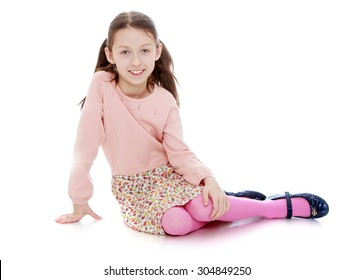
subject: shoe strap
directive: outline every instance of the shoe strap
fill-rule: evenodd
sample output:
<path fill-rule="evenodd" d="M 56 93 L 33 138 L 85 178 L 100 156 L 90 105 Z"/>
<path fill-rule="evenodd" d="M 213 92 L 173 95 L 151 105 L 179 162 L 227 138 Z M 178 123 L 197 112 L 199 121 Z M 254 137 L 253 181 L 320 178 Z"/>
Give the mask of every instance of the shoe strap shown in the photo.
<path fill-rule="evenodd" d="M 289 193 L 290 192 L 285 192 L 286 201 L 287 205 L 287 217 L 285 218 L 290 219 L 292 218 L 292 212 L 293 214 L 292 208 L 291 197 Z"/>

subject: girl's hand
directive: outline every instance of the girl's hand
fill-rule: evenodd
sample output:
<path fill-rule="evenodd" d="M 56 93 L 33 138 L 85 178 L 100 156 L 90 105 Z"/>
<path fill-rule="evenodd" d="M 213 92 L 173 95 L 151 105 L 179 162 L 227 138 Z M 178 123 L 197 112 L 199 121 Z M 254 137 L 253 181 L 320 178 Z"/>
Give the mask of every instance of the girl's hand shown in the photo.
<path fill-rule="evenodd" d="M 230 209 L 230 204 L 225 193 L 224 192 L 219 186 L 217 182 L 214 178 L 210 177 L 208 177 L 203 180 L 204 184 L 203 192 L 202 192 L 204 207 L 208 206 L 209 201 L 209 197 L 212 201 L 213 205 L 213 210 L 210 216 L 210 220 L 215 220 L 222 216 L 225 213 Z"/>
<path fill-rule="evenodd" d="M 73 213 L 71 214 L 66 214 L 62 215 L 56 219 L 55 220 L 56 222 L 61 224 L 72 223 L 80 221 L 85 215 L 89 215 L 93 218 L 97 220 L 99 220 L 103 218 L 97 215 L 97 214 L 93 212 L 88 204 L 80 205 L 75 205 L 74 203 L 73 208 Z"/>

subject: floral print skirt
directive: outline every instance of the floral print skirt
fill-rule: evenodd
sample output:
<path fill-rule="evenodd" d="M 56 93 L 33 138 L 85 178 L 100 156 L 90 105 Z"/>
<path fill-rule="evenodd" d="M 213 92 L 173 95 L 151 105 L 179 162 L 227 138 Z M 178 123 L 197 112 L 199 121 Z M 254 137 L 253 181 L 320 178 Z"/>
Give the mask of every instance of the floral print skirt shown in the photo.
<path fill-rule="evenodd" d="M 171 165 L 168 163 L 148 171 L 142 172 L 135 175 L 115 175 L 112 179 L 112 193 L 116 198 L 120 205 L 124 221 L 132 228 L 136 230 L 150 233 L 164 235 L 165 233 L 161 224 L 161 220 L 165 212 L 174 206 L 183 205 L 200 195 L 202 191 L 202 187 L 193 185 L 186 181 L 181 175 L 177 174 Z"/>

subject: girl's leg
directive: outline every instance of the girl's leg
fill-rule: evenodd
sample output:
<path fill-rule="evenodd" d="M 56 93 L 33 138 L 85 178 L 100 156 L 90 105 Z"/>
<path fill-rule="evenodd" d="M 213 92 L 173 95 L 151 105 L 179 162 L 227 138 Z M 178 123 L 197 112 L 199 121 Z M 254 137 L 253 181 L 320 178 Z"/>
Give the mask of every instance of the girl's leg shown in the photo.
<path fill-rule="evenodd" d="M 236 221 L 241 219 L 254 217 L 273 218 L 285 218 L 287 215 L 287 206 L 286 199 L 270 200 L 261 201 L 235 197 L 228 197 L 231 205 L 230 210 L 217 220 L 224 221 Z M 207 207 L 203 206 L 202 197 L 201 195 L 189 202 L 184 206 L 188 213 L 197 221 L 203 222 L 210 221 L 209 217 L 213 207 L 211 199 Z M 299 198 L 292 198 L 293 216 L 310 217 L 310 207 L 308 202 L 303 198 L 297 197 Z"/>
<path fill-rule="evenodd" d="M 161 222 L 162 222 L 162 226 L 165 232 L 170 235 L 185 235 L 200 228 L 204 226 L 208 222 L 201 222 L 197 221 L 185 210 L 183 206 L 176 206 L 169 209 L 163 216 Z"/>

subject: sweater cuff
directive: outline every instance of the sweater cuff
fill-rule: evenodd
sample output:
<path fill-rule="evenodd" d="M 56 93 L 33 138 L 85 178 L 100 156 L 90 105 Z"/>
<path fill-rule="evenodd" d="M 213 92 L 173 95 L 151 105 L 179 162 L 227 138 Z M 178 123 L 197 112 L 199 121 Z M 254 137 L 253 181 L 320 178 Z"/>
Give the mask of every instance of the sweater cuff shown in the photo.
<path fill-rule="evenodd" d="M 89 200 L 83 200 L 71 199 L 72 203 L 72 204 L 77 205 L 82 205 L 87 204 Z"/>

